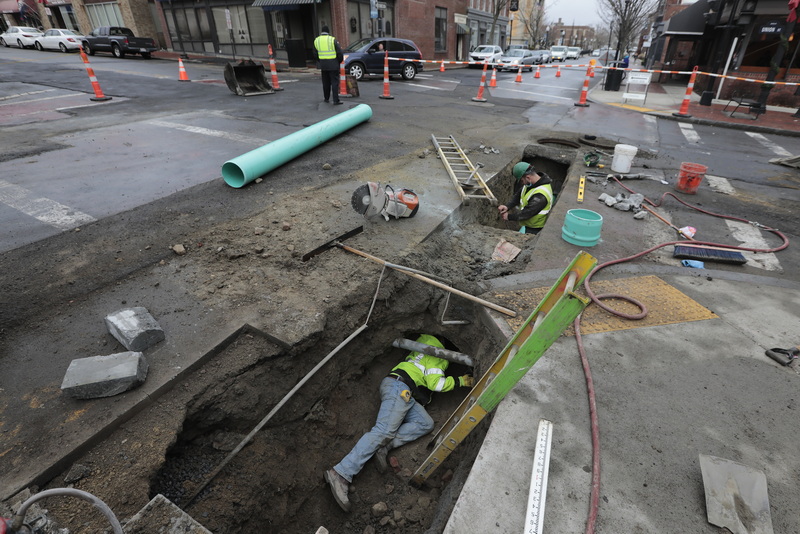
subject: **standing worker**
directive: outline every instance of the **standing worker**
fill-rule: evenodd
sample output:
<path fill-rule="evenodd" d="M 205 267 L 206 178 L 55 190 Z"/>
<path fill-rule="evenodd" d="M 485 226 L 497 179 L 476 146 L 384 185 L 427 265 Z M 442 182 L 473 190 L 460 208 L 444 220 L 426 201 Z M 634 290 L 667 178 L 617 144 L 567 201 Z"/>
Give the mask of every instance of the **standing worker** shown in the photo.
<path fill-rule="evenodd" d="M 498 210 L 502 219 L 508 221 L 519 221 L 521 226 L 520 233 L 533 234 L 538 234 L 544 226 L 548 215 L 552 207 L 553 200 L 552 181 L 546 174 L 537 172 L 533 165 L 523 162 L 515 165 L 512 172 L 515 178 L 522 183 L 522 187 L 517 190 L 508 204 L 498 206 Z M 510 210 L 517 206 L 521 207 L 518 212 L 510 212 Z"/>
<path fill-rule="evenodd" d="M 387 455 L 390 450 L 415 440 L 433 430 L 434 422 L 423 406 L 430 401 L 432 392 L 448 392 L 456 387 L 456 380 L 444 373 L 449 364 L 447 360 L 417 352 L 412 352 L 399 364 L 380 383 L 381 403 L 375 425 L 371 430 L 362 436 L 350 452 L 336 465 L 324 473 L 325 480 L 330 486 L 334 499 L 344 511 L 349 512 L 351 506 L 348 495 L 349 485 L 370 458 L 375 456 L 377 469 L 382 473 L 387 470 Z M 444 349 L 442 343 L 432 335 L 424 334 L 418 337 L 417 342 Z M 471 388 L 475 382 L 473 376 L 468 374 L 458 377 L 458 385 Z"/>
<path fill-rule="evenodd" d="M 321 70 L 322 85 L 323 89 L 324 102 L 328 103 L 332 91 L 333 95 L 333 104 L 338 105 L 342 104 L 339 98 L 338 90 L 340 65 L 343 59 L 343 52 L 337 40 L 330 34 L 328 26 L 322 26 L 321 33 L 314 41 L 314 46 L 318 62 L 318 66 Z"/>

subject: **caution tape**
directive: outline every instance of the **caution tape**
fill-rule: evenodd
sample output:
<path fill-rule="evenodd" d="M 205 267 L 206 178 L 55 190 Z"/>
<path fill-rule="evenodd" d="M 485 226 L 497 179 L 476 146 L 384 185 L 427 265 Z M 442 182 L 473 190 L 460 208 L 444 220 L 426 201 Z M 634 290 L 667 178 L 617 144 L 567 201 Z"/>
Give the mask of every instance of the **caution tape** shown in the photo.
<path fill-rule="evenodd" d="M 596 70 L 616 70 L 628 72 L 687 75 L 691 75 L 694 71 L 680 71 L 653 69 L 641 69 L 627 68 L 623 69 L 618 67 L 586 64 L 571 64 L 569 65 L 537 65 L 537 67 L 543 69 L 560 67 L 564 69 L 584 69 L 591 66 Z M 696 75 L 706 75 L 723 79 L 772 85 L 799 86 L 800 82 L 793 82 L 771 81 L 756 79 L 698 71 Z M 389 57 L 390 60 L 404 61 L 408 61 L 420 63 L 429 63 L 439 65 L 467 65 L 484 66 L 484 61 L 452 61 L 434 60 L 414 59 L 393 57 Z M 501 65 L 500 63 L 487 62 L 486 64 L 490 67 Z"/>

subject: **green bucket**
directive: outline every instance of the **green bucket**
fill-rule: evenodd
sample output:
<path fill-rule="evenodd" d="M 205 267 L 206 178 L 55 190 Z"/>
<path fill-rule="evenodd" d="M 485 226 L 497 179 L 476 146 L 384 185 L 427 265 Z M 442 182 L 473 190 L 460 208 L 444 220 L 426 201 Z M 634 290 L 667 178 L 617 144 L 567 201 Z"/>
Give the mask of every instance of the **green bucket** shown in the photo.
<path fill-rule="evenodd" d="M 589 247 L 596 245 L 599 241 L 603 220 L 602 216 L 594 211 L 583 209 L 574 209 L 568 211 L 562 229 L 562 238 L 569 243 L 580 246 Z"/>

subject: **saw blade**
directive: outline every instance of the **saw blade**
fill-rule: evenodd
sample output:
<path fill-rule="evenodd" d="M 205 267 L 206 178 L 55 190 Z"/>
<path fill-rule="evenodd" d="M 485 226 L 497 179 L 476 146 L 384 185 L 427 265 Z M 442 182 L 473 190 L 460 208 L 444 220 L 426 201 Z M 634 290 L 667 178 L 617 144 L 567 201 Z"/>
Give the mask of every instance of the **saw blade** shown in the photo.
<path fill-rule="evenodd" d="M 351 198 L 351 205 L 356 212 L 362 215 L 364 215 L 368 209 L 371 203 L 370 196 L 369 184 L 363 184 L 354 191 Z"/>

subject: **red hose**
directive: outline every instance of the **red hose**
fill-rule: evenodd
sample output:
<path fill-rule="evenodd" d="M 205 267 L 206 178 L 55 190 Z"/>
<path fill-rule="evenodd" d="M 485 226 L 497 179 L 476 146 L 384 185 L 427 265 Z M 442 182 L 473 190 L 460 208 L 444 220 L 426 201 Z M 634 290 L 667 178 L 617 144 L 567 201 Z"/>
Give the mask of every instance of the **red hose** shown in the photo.
<path fill-rule="evenodd" d="M 596 402 L 591 372 L 580 333 L 580 324 L 581 316 L 579 315 L 574 322 L 576 340 L 586 380 L 590 414 L 592 449 L 592 477 L 590 505 L 585 534 L 593 534 L 598 513 L 600 482 L 600 454 L 599 425 L 596 408 Z M 656 245 L 629 257 L 606 262 L 595 267 L 584 280 L 584 287 L 590 300 L 609 313 L 630 320 L 640 320 L 647 316 L 648 311 L 645 305 L 637 300 L 621 294 L 607 294 L 595 295 L 590 286 L 590 282 L 594 274 L 609 266 L 635 259 L 667 246 L 685 244 L 687 241 L 672 241 Z M 776 248 L 762 249 L 736 246 L 700 241 L 690 241 L 694 245 L 708 246 L 753 252 L 777 252 L 788 247 L 789 243 L 788 239 L 781 231 L 742 218 L 714 213 L 697 207 L 687 203 L 670 192 L 665 192 L 659 199 L 657 204 L 646 198 L 644 200 L 656 208 L 662 204 L 665 197 L 671 196 L 684 205 L 702 213 L 716 217 L 744 222 L 773 233 L 782 239 L 783 243 Z M 615 299 L 628 301 L 639 307 L 641 311 L 637 314 L 627 314 L 614 309 L 602 303 L 600 299 Z M 635 193 L 620 182 L 617 178 L 613 178 L 618 184 L 630 193 Z"/>

